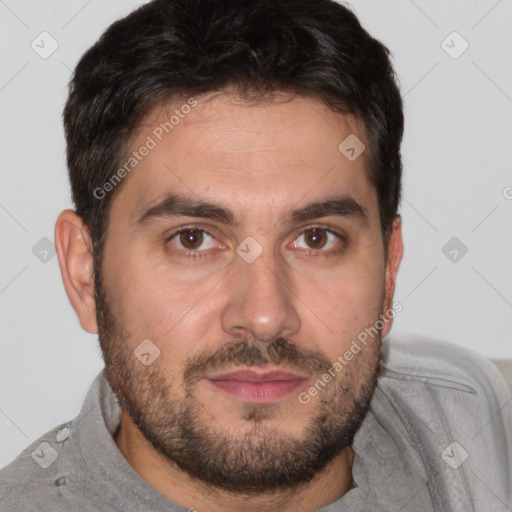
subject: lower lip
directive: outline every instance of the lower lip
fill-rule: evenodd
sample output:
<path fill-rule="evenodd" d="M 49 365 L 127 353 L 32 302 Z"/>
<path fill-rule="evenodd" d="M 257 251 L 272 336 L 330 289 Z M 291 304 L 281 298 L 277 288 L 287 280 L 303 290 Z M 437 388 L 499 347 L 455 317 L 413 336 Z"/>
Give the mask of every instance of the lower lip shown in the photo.
<path fill-rule="evenodd" d="M 300 379 L 296 380 L 281 380 L 257 382 L 250 381 L 230 380 L 208 380 L 215 387 L 242 401 L 256 403 L 262 403 L 276 401 L 286 396 L 299 388 L 305 381 L 305 379 Z"/>

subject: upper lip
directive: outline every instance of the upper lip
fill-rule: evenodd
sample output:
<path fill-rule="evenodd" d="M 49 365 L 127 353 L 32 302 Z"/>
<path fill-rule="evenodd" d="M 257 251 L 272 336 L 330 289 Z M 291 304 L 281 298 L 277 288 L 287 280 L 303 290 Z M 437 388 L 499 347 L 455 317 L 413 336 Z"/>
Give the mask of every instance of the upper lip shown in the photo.
<path fill-rule="evenodd" d="M 309 377 L 300 374 L 294 373 L 290 371 L 276 370 L 259 371 L 255 370 L 235 369 L 236 370 L 226 371 L 221 373 L 217 373 L 207 376 L 208 380 L 230 380 L 254 382 L 277 381 L 305 380 Z"/>

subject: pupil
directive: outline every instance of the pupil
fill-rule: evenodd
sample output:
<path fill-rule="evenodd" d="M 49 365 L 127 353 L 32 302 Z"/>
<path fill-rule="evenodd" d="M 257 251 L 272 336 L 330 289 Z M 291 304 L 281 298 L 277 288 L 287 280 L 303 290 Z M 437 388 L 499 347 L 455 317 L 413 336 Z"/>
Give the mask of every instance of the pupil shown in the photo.
<path fill-rule="evenodd" d="M 321 248 L 326 244 L 327 238 L 326 233 L 325 235 L 325 230 L 321 229 L 313 229 L 308 231 L 306 235 L 307 243 L 311 246 L 316 249 Z"/>
<path fill-rule="evenodd" d="M 202 241 L 202 233 L 198 230 L 188 230 L 190 231 L 185 231 L 180 234 L 180 243 L 187 248 L 192 249 L 196 249 L 201 245 Z"/>

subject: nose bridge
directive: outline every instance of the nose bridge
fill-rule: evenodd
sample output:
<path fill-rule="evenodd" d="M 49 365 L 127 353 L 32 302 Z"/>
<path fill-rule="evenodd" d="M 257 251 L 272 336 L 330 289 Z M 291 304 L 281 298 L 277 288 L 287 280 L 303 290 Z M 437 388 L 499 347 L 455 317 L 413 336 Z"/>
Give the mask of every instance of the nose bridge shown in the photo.
<path fill-rule="evenodd" d="M 300 318 L 295 307 L 294 297 L 284 263 L 277 258 L 271 250 L 265 250 L 252 261 L 248 262 L 242 256 L 234 263 L 237 266 L 233 282 L 230 286 L 229 299 L 222 316 L 223 329 L 231 335 L 239 335 L 248 336 L 263 341 L 272 339 L 277 336 L 288 336 L 300 330 Z"/>

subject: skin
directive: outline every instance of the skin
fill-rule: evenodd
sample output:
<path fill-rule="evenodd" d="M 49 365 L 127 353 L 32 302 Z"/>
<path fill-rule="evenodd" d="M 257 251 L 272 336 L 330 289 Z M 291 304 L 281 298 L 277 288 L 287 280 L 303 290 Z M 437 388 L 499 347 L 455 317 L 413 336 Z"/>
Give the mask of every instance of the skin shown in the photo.
<path fill-rule="evenodd" d="M 101 273 L 108 304 L 124 332 L 122 353 L 127 358 L 143 339 L 151 339 L 161 353 L 152 365 L 145 367 L 132 356 L 130 364 L 146 385 L 151 374 L 166 389 L 184 400 L 184 370 L 191 358 L 214 353 L 228 343 L 248 338 L 264 353 L 269 341 L 281 336 L 302 350 L 332 362 L 350 348 L 353 339 L 392 306 L 396 277 L 403 250 L 400 217 L 394 220 L 386 259 L 380 228 L 377 195 L 367 175 L 367 150 L 353 162 L 339 152 L 338 145 L 353 133 L 369 147 L 363 124 L 356 118 L 335 113 L 315 99 L 298 97 L 290 101 L 250 104 L 227 92 L 197 99 L 199 104 L 138 164 L 112 202 Z M 228 492 L 195 479 L 161 455 L 139 430 L 125 410 L 115 440 L 122 454 L 146 481 L 169 499 L 202 512 L 278 510 L 285 512 L 299 509 L 312 511 L 331 503 L 351 489 L 354 453 L 348 445 L 314 479 L 296 488 L 249 494 Z M 337 400 L 336 389 L 343 385 L 356 389 L 373 378 L 380 353 L 380 339 L 375 339 L 336 378 L 336 382 L 304 406 L 297 399 L 298 393 L 308 389 L 317 378 L 312 377 L 298 389 L 273 404 L 258 420 L 247 417 L 248 405 L 201 380 L 193 389 L 197 416 L 209 424 L 211 431 L 231 436 L 234 445 L 245 435 L 256 437 L 270 432 L 282 439 L 302 440 L 312 419 L 326 401 Z M 72 210 L 61 212 L 56 224 L 55 239 L 62 276 L 68 296 L 84 329 L 91 333 L 98 333 L 94 295 L 92 246 L 87 229 Z M 155 219 L 141 227 L 136 220 L 171 191 L 228 207 L 240 221 L 236 227 L 209 218 L 169 217 Z M 290 212 L 309 203 L 327 199 L 334 195 L 352 198 L 366 210 L 365 218 L 330 215 L 305 222 L 287 222 Z M 212 234 L 200 248 L 201 258 L 186 257 L 178 236 L 169 241 L 169 235 L 191 224 Z M 150 112 L 132 142 L 132 149 L 140 148 L 158 124 L 166 121 L 180 102 L 165 110 L 161 106 Z M 329 234 L 327 248 L 310 248 L 303 230 L 316 225 L 345 235 L 346 244 Z M 247 263 L 235 252 L 238 245 L 249 235 L 264 249 L 254 262 Z M 391 329 L 392 319 L 387 317 L 380 335 L 384 337 Z M 326 255 L 330 248 L 342 248 L 338 254 Z"/>

